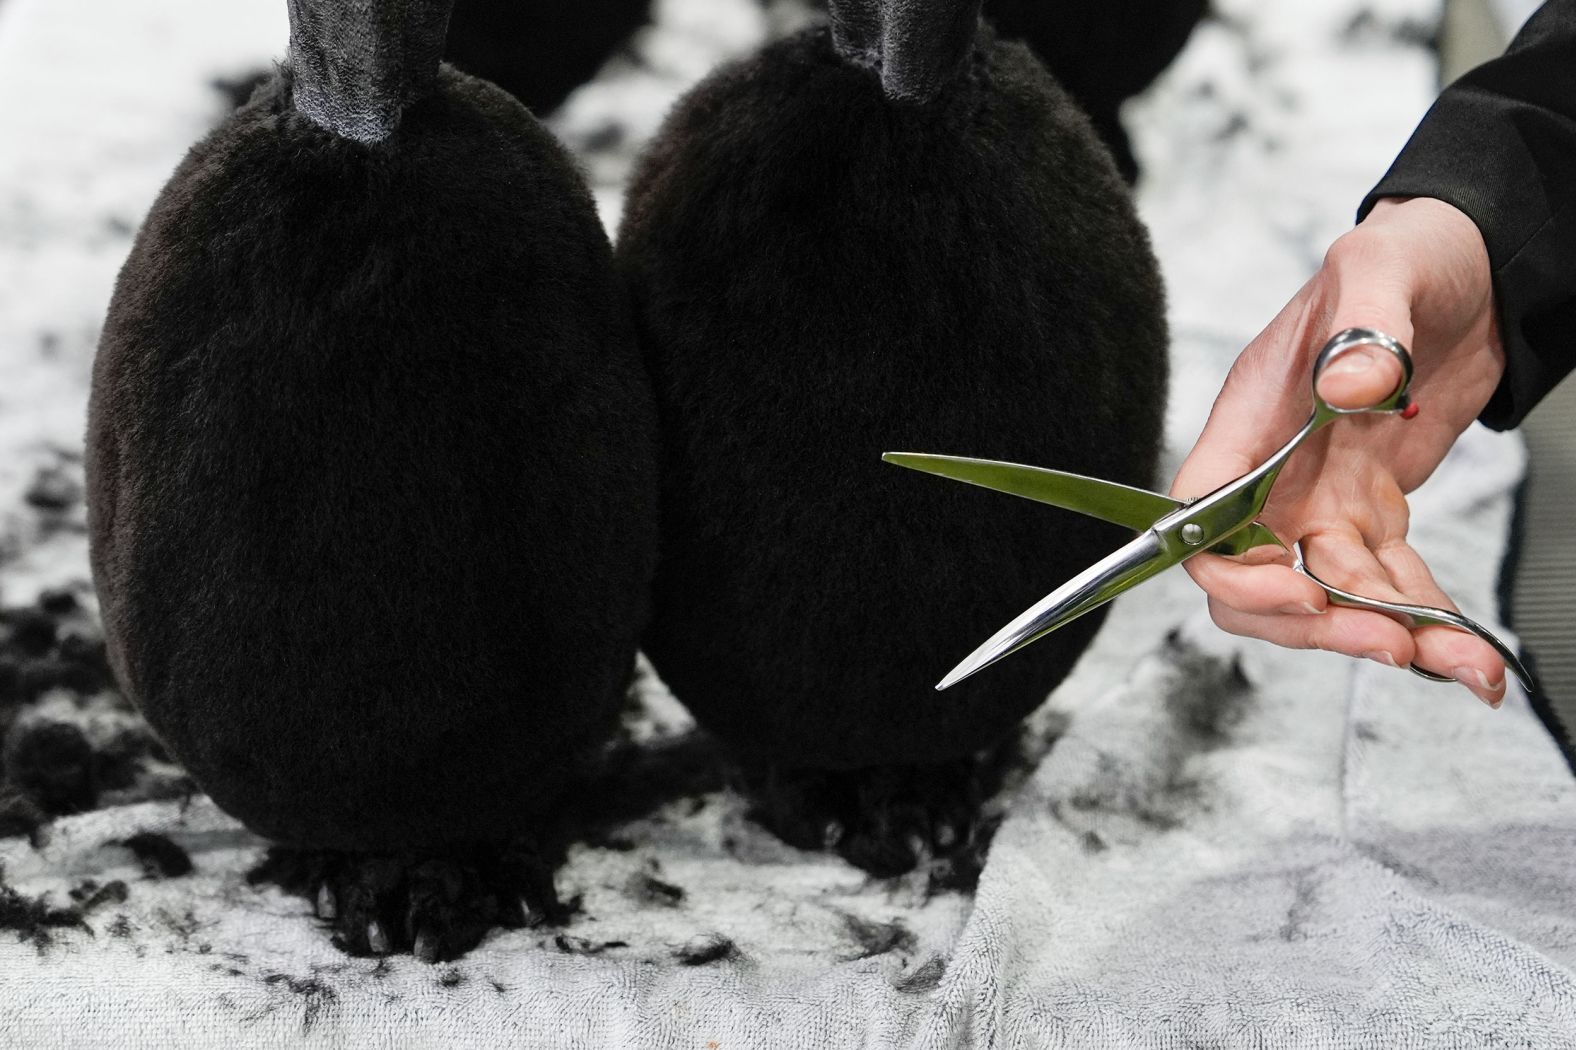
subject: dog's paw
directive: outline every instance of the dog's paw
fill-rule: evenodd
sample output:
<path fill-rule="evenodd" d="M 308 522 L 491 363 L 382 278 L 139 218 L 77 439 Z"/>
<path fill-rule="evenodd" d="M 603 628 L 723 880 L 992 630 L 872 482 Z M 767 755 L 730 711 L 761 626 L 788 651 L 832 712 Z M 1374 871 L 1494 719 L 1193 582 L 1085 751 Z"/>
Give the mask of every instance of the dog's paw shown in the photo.
<path fill-rule="evenodd" d="M 352 956 L 377 956 L 408 952 L 424 962 L 449 961 L 473 949 L 492 929 L 563 923 L 570 913 L 553 891 L 551 870 L 530 850 L 519 848 L 481 848 L 460 852 L 362 853 L 275 847 L 249 877 L 253 883 L 268 882 L 309 899 L 319 920 L 329 928 L 335 945 Z"/>
<path fill-rule="evenodd" d="M 933 889 L 970 889 L 976 880 L 995 821 L 982 810 L 1000 780 L 993 761 L 970 758 L 945 763 L 918 765 L 885 765 L 834 771 L 772 766 L 745 776 L 754 803 L 750 816 L 794 847 L 809 850 L 831 850 L 876 877 L 887 878 L 906 874 L 922 864 L 930 865 Z"/>

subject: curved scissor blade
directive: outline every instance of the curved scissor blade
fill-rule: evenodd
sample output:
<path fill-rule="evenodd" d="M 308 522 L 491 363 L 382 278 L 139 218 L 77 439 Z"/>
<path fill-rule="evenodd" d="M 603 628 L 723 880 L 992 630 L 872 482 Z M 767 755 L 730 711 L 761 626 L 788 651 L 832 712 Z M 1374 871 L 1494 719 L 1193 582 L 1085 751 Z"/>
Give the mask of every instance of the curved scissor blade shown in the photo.
<path fill-rule="evenodd" d="M 968 456 L 931 456 L 925 452 L 885 452 L 881 458 L 892 464 L 1002 492 L 1072 511 L 1141 532 L 1183 504 L 1177 499 L 1111 481 L 1023 464 L 1009 464 L 998 459 L 974 459 Z"/>
<path fill-rule="evenodd" d="M 1070 510 L 1140 531 L 1145 530 L 1161 517 L 1181 507 L 1180 501 L 1147 490 L 1094 478 L 1045 468 L 994 460 L 917 453 L 887 452 L 882 457 L 886 462 Z"/>
<path fill-rule="evenodd" d="M 1028 644 L 1110 601 L 1125 591 L 1178 563 L 1179 557 L 1167 553 L 1159 537 L 1151 532 L 1145 532 L 1064 584 L 1011 621 L 956 667 L 935 688 L 945 689 Z"/>
<path fill-rule="evenodd" d="M 883 460 L 896 465 L 1059 507 L 1138 531 L 1147 530 L 1156 520 L 1182 507 L 1184 502 L 1149 490 L 1067 472 L 1002 461 L 955 456 L 898 452 L 883 453 Z M 1283 546 L 1271 531 L 1256 522 L 1213 546 L 1211 553 L 1235 555 L 1265 544 Z"/>

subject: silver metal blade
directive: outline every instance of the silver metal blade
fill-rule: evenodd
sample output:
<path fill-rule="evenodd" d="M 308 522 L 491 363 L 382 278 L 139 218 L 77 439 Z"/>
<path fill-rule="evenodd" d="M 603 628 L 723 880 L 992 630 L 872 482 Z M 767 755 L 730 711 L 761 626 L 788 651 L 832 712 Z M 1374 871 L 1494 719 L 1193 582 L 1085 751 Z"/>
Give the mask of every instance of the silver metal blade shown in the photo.
<path fill-rule="evenodd" d="M 1147 530 L 1157 519 L 1182 507 L 1184 502 L 1149 490 L 1067 472 L 1009 462 L 967 457 L 889 451 L 882 456 L 885 462 L 1069 510 L 1139 531 Z M 1257 522 L 1211 547 L 1211 553 L 1234 555 L 1261 545 L 1283 546 L 1271 531 Z"/>
<path fill-rule="evenodd" d="M 1167 553 L 1159 536 L 1147 531 L 1065 583 L 1010 622 L 959 664 L 935 688 L 945 689 L 1079 617 L 1107 603 L 1125 591 L 1178 563 L 1179 559 Z"/>
<path fill-rule="evenodd" d="M 966 457 L 888 451 L 882 458 L 889 463 L 1078 512 L 1139 531 L 1146 529 L 1156 520 L 1182 506 L 1180 501 L 1143 489 L 1075 474 L 1015 463 Z"/>

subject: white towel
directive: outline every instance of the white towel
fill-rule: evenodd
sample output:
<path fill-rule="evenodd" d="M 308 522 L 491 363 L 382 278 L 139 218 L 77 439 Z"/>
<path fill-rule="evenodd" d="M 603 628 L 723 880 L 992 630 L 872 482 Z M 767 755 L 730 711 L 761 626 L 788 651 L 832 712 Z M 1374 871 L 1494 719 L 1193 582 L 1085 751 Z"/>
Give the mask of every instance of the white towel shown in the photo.
<path fill-rule="evenodd" d="M 1061 729 L 1060 740 L 1001 804 L 1008 810 L 976 896 L 926 892 L 924 875 L 880 883 L 833 858 L 794 851 L 744 820 L 741 800 L 725 792 L 676 801 L 617 834 L 625 843 L 575 849 L 559 881 L 585 908 L 568 930 L 498 932 L 455 964 L 349 959 L 331 947 L 305 901 L 245 884 L 264 845 L 203 800 L 123 805 L 56 822 L 42 847 L 0 839 L 6 883 L 61 905 L 72 888 L 124 879 L 129 891 L 41 945 L 0 936 L 0 1044 L 23 1047 L 439 1046 L 720 1050 L 750 1047 L 1576 1047 L 1576 788 L 1555 747 L 1520 694 L 1492 713 L 1462 691 L 1339 658 L 1241 642 L 1216 632 L 1186 575 L 1171 572 L 1119 604 L 1087 656 L 1033 720 L 1039 738 Z M 9 603 L 87 573 L 79 515 L 44 522 L 20 498 L 39 466 L 74 480 L 92 343 L 129 233 L 185 147 L 219 111 L 206 80 L 266 63 L 286 41 L 280 0 L 0 0 L 0 584 Z M 1435 70 L 1421 44 L 1437 14 L 1429 0 L 1223 0 L 1163 82 L 1129 111 L 1146 174 L 1140 200 L 1168 275 L 1175 346 L 1171 465 L 1192 441 L 1231 358 L 1307 276 L 1426 107 Z M 770 20 L 749 0 L 665 0 L 638 43 L 646 62 L 616 64 L 571 100 L 556 128 L 585 154 L 606 216 L 614 216 L 629 155 L 675 93 L 719 58 L 746 50 L 793 13 L 779 1 Z M 1415 535 L 1447 589 L 1478 618 L 1493 620 L 1495 576 L 1522 454 L 1516 438 L 1473 430 L 1415 501 Z M 192 854 L 192 875 L 151 878 L 117 842 L 140 830 L 162 830 Z M 638 736 L 684 733 L 688 717 L 651 683 Z M 646 874 L 683 890 L 665 904 L 636 888 Z"/>

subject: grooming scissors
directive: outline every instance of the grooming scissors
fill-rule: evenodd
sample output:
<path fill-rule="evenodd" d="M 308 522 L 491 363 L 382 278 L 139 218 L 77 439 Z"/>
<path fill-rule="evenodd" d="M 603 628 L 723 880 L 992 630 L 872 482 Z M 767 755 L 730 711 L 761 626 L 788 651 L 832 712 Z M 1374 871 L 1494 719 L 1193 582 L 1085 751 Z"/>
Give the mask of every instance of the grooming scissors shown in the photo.
<path fill-rule="evenodd" d="M 911 453 L 885 453 L 887 462 L 1075 511 L 1140 531 L 1136 538 L 1068 581 L 1014 619 L 952 670 L 935 688 L 944 689 L 1096 608 L 1165 570 L 1203 551 L 1232 556 L 1268 544 L 1294 555 L 1294 568 L 1326 591 L 1331 604 L 1383 613 L 1409 629 L 1439 624 L 1473 634 L 1491 645 L 1530 693 L 1534 682 L 1514 652 L 1491 631 L 1464 615 L 1450 610 L 1375 599 L 1350 592 L 1320 580 L 1306 565 L 1299 542 L 1287 548 L 1272 531 L 1257 520 L 1286 461 L 1306 439 L 1341 416 L 1368 413 L 1398 414 L 1409 419 L 1417 410 L 1407 397 L 1413 371 L 1410 353 L 1395 339 L 1373 329 L 1351 328 L 1334 335 L 1320 351 L 1313 365 L 1313 411 L 1301 430 L 1259 466 L 1205 496 L 1186 501 L 1121 484 L 1043 468 L 990 460 Z M 1342 408 L 1329 404 L 1317 392 L 1317 381 L 1331 361 L 1362 345 L 1389 351 L 1402 366 L 1402 379 L 1391 395 L 1368 407 Z M 1412 672 L 1433 681 L 1455 681 L 1413 665 Z"/>

